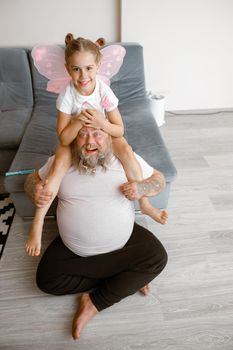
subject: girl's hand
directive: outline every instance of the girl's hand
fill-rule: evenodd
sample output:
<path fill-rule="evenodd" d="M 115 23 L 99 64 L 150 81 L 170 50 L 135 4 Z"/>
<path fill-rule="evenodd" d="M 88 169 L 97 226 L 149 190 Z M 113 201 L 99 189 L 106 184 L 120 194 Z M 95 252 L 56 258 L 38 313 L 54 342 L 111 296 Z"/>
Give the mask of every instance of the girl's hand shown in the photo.
<path fill-rule="evenodd" d="M 106 124 L 107 122 L 104 115 L 100 112 L 96 110 L 90 109 L 86 109 L 88 110 L 83 110 L 79 116 L 79 120 L 85 123 L 85 126 L 93 127 L 93 128 L 105 130 Z"/>
<path fill-rule="evenodd" d="M 74 116 L 71 120 L 71 124 L 77 123 L 75 124 L 81 124 L 81 126 L 85 126 L 85 122 L 83 117 L 82 119 L 82 113 L 78 114 L 80 115 Z"/>

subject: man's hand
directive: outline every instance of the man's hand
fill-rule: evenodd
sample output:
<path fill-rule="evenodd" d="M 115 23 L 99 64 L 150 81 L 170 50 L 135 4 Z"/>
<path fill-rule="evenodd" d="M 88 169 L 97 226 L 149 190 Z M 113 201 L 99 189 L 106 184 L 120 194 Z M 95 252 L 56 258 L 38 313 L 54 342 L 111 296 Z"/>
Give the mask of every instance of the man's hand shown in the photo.
<path fill-rule="evenodd" d="M 135 201 L 140 199 L 140 198 L 144 195 L 140 193 L 138 187 L 138 182 L 134 181 L 135 182 L 130 182 L 124 183 L 124 184 L 120 186 L 120 190 L 127 199 L 131 201 Z"/>
<path fill-rule="evenodd" d="M 138 181 L 127 182 L 120 186 L 120 191 L 124 194 L 126 198 L 132 201 L 138 200 L 142 197 L 144 196 L 149 197 L 154 196 L 158 194 L 164 189 L 166 184 L 165 179 L 162 173 L 154 169 L 153 175 L 150 177 L 142 181 L 136 182 Z"/>
<path fill-rule="evenodd" d="M 30 198 L 36 206 L 40 208 L 46 206 L 52 198 L 52 192 L 49 192 L 47 189 L 48 180 L 42 181 L 40 177 L 39 176 L 38 172 L 35 172 L 35 173 L 28 175 L 25 182 L 24 187 L 25 191 Z"/>
<path fill-rule="evenodd" d="M 48 185 L 48 180 L 46 179 L 45 181 L 41 181 L 35 185 L 35 189 L 34 196 L 33 200 L 35 205 L 40 208 L 44 207 L 45 206 L 51 201 L 53 193 L 49 191 L 46 188 L 47 183 Z"/>
<path fill-rule="evenodd" d="M 107 122 L 104 115 L 100 112 L 96 110 L 92 109 L 87 109 L 82 111 L 78 118 L 81 122 L 83 122 L 85 126 L 94 127 L 92 128 L 100 129 L 104 130 Z"/>

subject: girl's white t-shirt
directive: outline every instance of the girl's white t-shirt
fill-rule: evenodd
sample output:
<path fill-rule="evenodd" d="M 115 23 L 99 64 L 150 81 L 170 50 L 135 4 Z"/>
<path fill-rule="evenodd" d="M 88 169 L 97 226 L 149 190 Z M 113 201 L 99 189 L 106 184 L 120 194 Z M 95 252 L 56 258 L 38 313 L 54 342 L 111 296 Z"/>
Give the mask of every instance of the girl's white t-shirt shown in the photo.
<path fill-rule="evenodd" d="M 124 170 L 119 160 L 114 155 L 112 161 L 105 173 L 99 167 L 95 174 L 80 174 L 76 168 L 72 167 L 68 170 L 63 179 L 58 194 L 57 221 L 60 235 L 65 245 L 73 252 L 81 256 L 88 256 L 110 252 L 123 247 L 131 236 L 135 217 L 133 202 L 126 199 L 120 191 L 119 186 L 128 181 L 127 180 Z M 141 166 L 144 178 L 150 177 L 153 173 L 153 168 L 139 156 L 135 155 Z M 48 161 L 39 171 L 39 175 L 41 179 L 45 179 L 48 173 L 54 158 L 52 156 Z"/>
<path fill-rule="evenodd" d="M 105 112 L 109 112 L 115 109 L 118 105 L 118 99 L 113 92 L 110 87 L 101 80 L 96 79 L 96 85 L 94 90 L 92 94 L 87 96 L 81 95 L 75 88 L 72 81 L 68 84 L 64 90 L 60 93 L 57 99 L 56 106 L 58 110 L 62 112 L 70 115 L 75 116 L 80 114 L 82 110 L 87 109 L 95 109 L 103 113 Z"/>

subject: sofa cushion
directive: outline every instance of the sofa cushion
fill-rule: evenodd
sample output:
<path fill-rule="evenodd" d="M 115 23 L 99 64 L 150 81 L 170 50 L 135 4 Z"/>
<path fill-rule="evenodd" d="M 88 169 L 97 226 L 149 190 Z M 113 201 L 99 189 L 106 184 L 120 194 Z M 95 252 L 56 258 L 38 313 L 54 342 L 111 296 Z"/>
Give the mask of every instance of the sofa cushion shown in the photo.
<path fill-rule="evenodd" d="M 16 110 L 0 111 L 0 149 L 17 149 L 22 139 L 26 126 L 30 119 L 32 111 L 32 108 L 23 108 Z"/>
<path fill-rule="evenodd" d="M 0 152 L 0 173 L 2 174 L 6 172 L 7 172 L 10 167 L 13 160 L 17 151 L 16 149 L 1 149 Z"/>
<path fill-rule="evenodd" d="M 55 147 L 58 142 L 58 139 L 56 129 L 56 114 L 52 116 L 47 112 L 41 109 L 37 109 L 34 113 L 30 124 L 26 130 L 22 141 L 20 147 L 19 152 L 24 153 L 44 154 L 48 157 L 55 152 Z M 35 163 L 35 166 L 39 165 Z"/>
<path fill-rule="evenodd" d="M 10 170 L 15 171 L 25 169 L 38 169 L 47 161 L 48 157 L 54 154 L 58 139 L 56 131 L 56 109 L 54 105 L 49 105 L 47 106 L 35 108 L 33 115 L 25 132 L 16 156 L 13 161 Z M 6 178 L 6 185 L 9 192 L 19 192 L 23 191 L 24 183 L 26 176 L 20 175 L 18 176 L 10 176 Z"/>
<path fill-rule="evenodd" d="M 32 85 L 30 69 L 27 53 L 24 49 L 20 48 L 0 48 L 0 110 L 3 111 L 11 109 L 30 108 L 32 107 L 33 103 Z"/>

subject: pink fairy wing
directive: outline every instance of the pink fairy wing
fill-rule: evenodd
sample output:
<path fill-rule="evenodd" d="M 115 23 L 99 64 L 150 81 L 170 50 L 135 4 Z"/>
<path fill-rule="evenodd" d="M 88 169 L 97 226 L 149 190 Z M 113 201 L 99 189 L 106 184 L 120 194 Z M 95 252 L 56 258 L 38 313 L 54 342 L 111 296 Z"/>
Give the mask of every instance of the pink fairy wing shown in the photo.
<path fill-rule="evenodd" d="M 125 48 L 119 45 L 110 45 L 101 49 L 102 57 L 102 59 L 100 69 L 98 75 L 99 78 L 103 80 L 106 84 L 110 85 L 110 79 L 116 74 L 117 74 L 123 62 L 124 57 L 126 53 L 126 52 Z"/>
<path fill-rule="evenodd" d="M 44 46 L 37 46 L 33 48 L 31 53 L 35 66 L 39 72 L 49 80 L 47 84 L 47 91 L 57 93 L 61 92 L 69 82 L 71 79 L 67 72 L 65 68 L 64 50 L 58 46 L 46 45 Z"/>
<path fill-rule="evenodd" d="M 66 77 L 68 78 L 55 79 L 48 81 L 46 90 L 50 92 L 56 93 L 58 94 L 64 90 L 64 89 L 68 84 L 70 80 L 70 77 Z"/>

